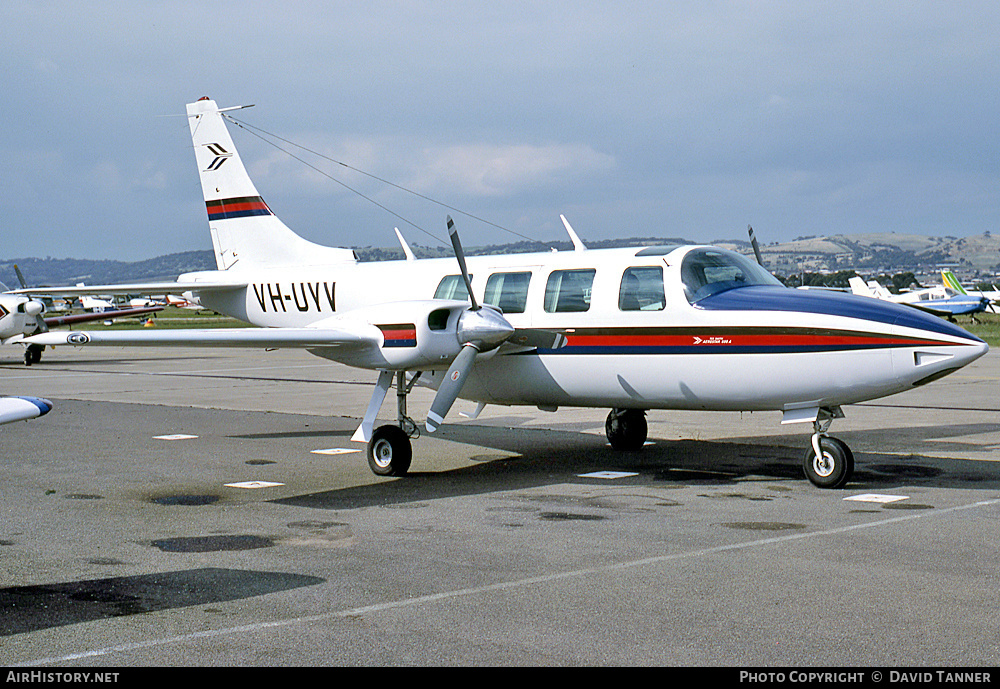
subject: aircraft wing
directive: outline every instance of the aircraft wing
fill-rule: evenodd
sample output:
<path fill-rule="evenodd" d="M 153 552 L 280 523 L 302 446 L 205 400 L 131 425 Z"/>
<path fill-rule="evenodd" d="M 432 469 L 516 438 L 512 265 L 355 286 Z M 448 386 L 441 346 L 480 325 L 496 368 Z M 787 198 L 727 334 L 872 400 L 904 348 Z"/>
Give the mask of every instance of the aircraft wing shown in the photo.
<path fill-rule="evenodd" d="M 159 282 L 107 285 L 88 285 L 53 287 L 27 288 L 9 291 L 14 294 L 64 296 L 97 295 L 158 294 L 181 294 L 185 292 L 213 292 L 240 289 L 247 287 L 248 282 L 173 282 Z"/>
<path fill-rule="evenodd" d="M 56 331 L 32 336 L 24 339 L 23 343 L 40 345 L 109 346 L 184 346 L 254 348 L 321 348 L 325 347 L 364 348 L 371 347 L 377 349 L 382 340 L 382 332 L 373 326 L 345 324 L 336 328 L 233 328 L 121 331 Z"/>
<path fill-rule="evenodd" d="M 898 302 L 904 305 L 935 315 L 944 317 L 977 313 L 986 310 L 989 301 L 983 302 L 964 300 L 940 300 L 938 301 L 922 302 L 918 303 L 914 302 Z"/>
<path fill-rule="evenodd" d="M 118 310 L 96 313 L 77 314 L 64 316 L 56 316 L 45 318 L 44 321 L 47 327 L 56 327 L 84 322 L 89 322 L 99 320 L 105 320 L 142 315 L 155 312 L 162 311 L 163 307 L 158 306 L 156 307 L 145 307 L 130 309 Z"/>

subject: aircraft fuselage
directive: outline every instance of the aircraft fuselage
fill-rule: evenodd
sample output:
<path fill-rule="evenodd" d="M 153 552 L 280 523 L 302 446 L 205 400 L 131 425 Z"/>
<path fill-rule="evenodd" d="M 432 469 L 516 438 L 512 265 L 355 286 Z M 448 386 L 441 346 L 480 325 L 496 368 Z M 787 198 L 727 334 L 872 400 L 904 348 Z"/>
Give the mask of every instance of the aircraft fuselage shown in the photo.
<path fill-rule="evenodd" d="M 776 284 L 741 286 L 691 301 L 682 274 L 683 258 L 696 247 L 669 247 L 658 249 L 614 249 L 467 258 L 476 299 L 499 306 L 513 327 L 552 330 L 567 336 L 567 346 L 549 351 L 506 346 L 480 356 L 460 396 L 484 403 L 655 409 L 730 410 L 787 410 L 803 407 L 830 407 L 894 394 L 966 364 L 983 353 L 987 346 L 964 330 L 908 307 L 847 295 L 787 289 Z M 356 316 L 383 328 L 385 362 L 348 362 L 375 368 L 417 368 L 430 372 L 430 382 L 435 388 L 452 357 L 428 358 L 418 367 L 394 363 L 392 355 L 425 345 L 416 312 L 400 299 L 464 298 L 465 290 L 448 292 L 445 280 L 457 285 L 458 271 L 454 259 L 350 263 L 319 268 L 256 270 L 244 291 L 202 293 L 203 305 L 262 327 L 308 326 Z M 590 279 L 581 301 L 564 309 L 551 301 L 552 276 L 580 274 Z M 625 280 L 631 275 L 661 274 L 658 299 L 639 306 L 624 306 Z M 498 276 L 517 276 L 518 287 L 512 296 L 494 288 Z M 181 280 L 219 280 L 227 271 L 182 276 Z M 343 353 L 315 349 L 314 354 L 344 361 Z M 380 305 L 387 311 L 383 320 L 373 317 Z"/>

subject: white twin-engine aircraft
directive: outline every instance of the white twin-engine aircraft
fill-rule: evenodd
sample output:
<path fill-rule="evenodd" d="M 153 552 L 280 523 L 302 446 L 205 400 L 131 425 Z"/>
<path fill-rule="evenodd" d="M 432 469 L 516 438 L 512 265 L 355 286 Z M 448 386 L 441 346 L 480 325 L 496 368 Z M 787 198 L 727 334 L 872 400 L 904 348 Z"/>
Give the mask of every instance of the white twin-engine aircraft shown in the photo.
<path fill-rule="evenodd" d="M 430 433 L 440 425 L 457 397 L 485 404 L 610 408 L 605 431 L 614 449 L 639 449 L 647 438 L 646 411 L 656 409 L 783 412 L 783 423 L 812 422 L 815 431 L 803 465 L 807 478 L 820 487 L 841 487 L 851 475 L 854 456 L 844 443 L 826 434 L 832 420 L 843 416 L 841 406 L 901 392 L 957 370 L 986 353 L 988 345 L 957 326 L 908 307 L 845 294 L 787 289 L 755 262 L 736 253 L 707 246 L 659 246 L 588 251 L 566 223 L 576 251 L 465 258 L 449 217 L 448 224 L 457 259 L 414 259 L 403 241 L 406 260 L 361 264 L 350 249 L 324 247 L 298 237 L 275 216 L 251 182 L 226 127 L 224 111 L 207 98 L 186 106 L 219 270 L 181 275 L 177 283 L 89 287 L 96 293 L 190 293 L 208 308 L 261 327 L 236 329 L 44 334 L 26 339 L 37 344 L 267 347 L 296 347 L 337 362 L 378 371 L 375 391 L 354 439 L 367 442 L 369 465 L 377 475 L 402 475 L 409 469 L 416 426 L 406 415 L 406 396 L 417 380 L 438 390 L 425 420 Z M 373 425 L 394 378 L 398 403 L 398 425 Z"/>

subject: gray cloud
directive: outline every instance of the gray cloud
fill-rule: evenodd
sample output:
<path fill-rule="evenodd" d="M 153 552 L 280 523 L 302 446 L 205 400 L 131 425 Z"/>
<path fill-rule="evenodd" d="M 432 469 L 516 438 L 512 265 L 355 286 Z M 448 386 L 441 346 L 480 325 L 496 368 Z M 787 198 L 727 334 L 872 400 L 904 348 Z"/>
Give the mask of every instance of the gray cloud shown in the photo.
<path fill-rule="evenodd" d="M 751 221 L 764 241 L 848 230 L 966 235 L 996 229 L 997 199 L 998 44 L 989 32 L 1000 20 L 1000 7 L 988 2 L 773 3 L 769 2 L 647 3 L 177 2 L 9 3 L 0 10 L 0 34 L 6 48 L 0 159 L 7 179 L 0 197 L 8 256 L 42 255 L 132 259 L 211 246 L 185 121 L 184 104 L 206 94 L 224 105 L 257 103 L 239 116 L 249 123 L 517 231 L 542 238 L 563 238 L 558 214 L 564 211 L 584 238 L 633 235 L 685 236 L 700 241 L 741 235 Z M 263 195 L 289 225 L 316 242 L 393 244 L 397 219 L 241 130 L 233 133 Z M 443 210 L 332 166 L 323 170 L 385 203 L 420 227 L 443 227 Z M 512 239 L 494 228 L 467 221 L 462 236 L 469 245 Z"/>

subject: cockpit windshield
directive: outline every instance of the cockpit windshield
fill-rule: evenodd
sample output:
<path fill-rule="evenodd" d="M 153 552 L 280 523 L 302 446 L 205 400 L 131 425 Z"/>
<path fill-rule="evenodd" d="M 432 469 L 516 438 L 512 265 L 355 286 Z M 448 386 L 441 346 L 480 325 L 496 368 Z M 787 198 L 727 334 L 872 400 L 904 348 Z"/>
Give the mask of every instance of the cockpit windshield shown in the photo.
<path fill-rule="evenodd" d="M 763 268 L 745 256 L 729 251 L 712 248 L 693 249 L 684 257 L 681 267 L 681 275 L 686 298 L 693 304 L 709 296 L 736 288 L 755 285 L 782 286 L 782 283 Z"/>

